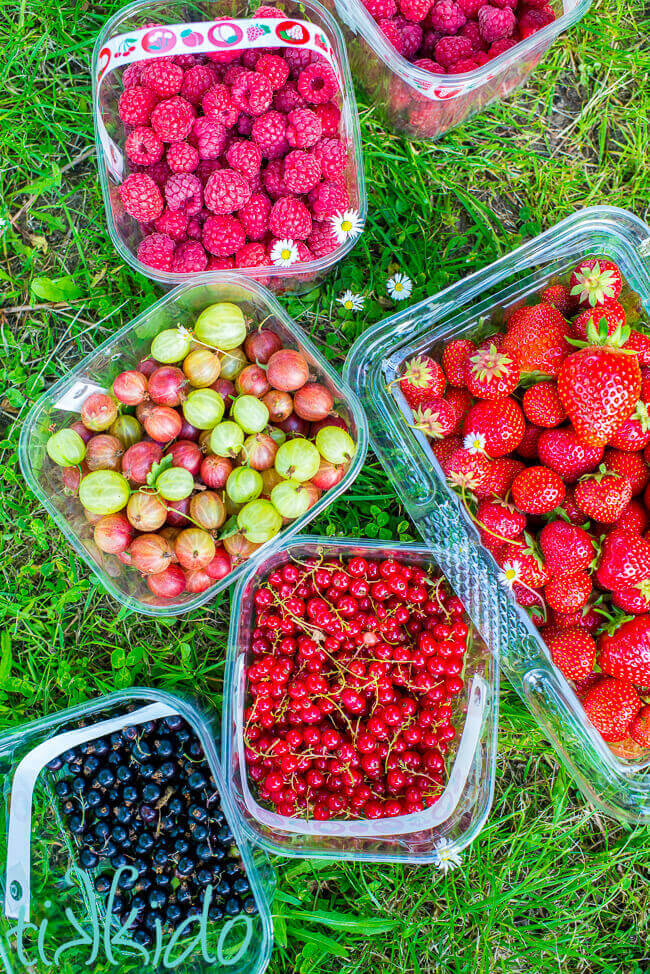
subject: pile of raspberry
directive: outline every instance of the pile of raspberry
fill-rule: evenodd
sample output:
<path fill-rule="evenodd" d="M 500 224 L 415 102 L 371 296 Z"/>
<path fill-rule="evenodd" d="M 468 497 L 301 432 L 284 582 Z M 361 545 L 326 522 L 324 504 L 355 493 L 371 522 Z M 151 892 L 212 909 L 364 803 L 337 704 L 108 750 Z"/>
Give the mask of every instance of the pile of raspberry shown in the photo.
<path fill-rule="evenodd" d="M 454 701 L 463 690 L 464 663 L 470 632 L 462 605 L 441 577 L 394 558 L 374 562 L 358 555 L 350 559 L 292 562 L 275 569 L 254 594 L 256 616 L 247 675 L 248 705 L 245 711 L 245 753 L 248 775 L 260 799 L 284 816 L 319 820 L 360 818 L 377 819 L 419 812 L 438 801 L 446 779 L 446 754 L 457 733 L 452 720 Z"/>
<path fill-rule="evenodd" d="M 406 59 L 421 68 L 436 74 L 457 74 L 472 71 L 508 50 L 555 20 L 557 16 L 546 0 L 454 0 L 361 0 L 392 46 Z"/>
<path fill-rule="evenodd" d="M 137 249 L 138 260 L 154 269 L 179 273 L 269 266 L 275 241 L 292 240 L 302 262 L 326 256 L 339 246 L 330 219 L 351 206 L 345 176 L 348 160 L 346 144 L 340 137 L 340 93 L 334 69 L 318 54 L 304 49 L 280 48 L 162 57 L 130 64 L 123 73 L 118 113 L 125 127 L 125 150 L 130 172 L 118 189 L 124 210 L 138 222 L 143 237 Z M 285 17 L 276 7 L 261 7 L 254 16 L 268 18 Z"/>

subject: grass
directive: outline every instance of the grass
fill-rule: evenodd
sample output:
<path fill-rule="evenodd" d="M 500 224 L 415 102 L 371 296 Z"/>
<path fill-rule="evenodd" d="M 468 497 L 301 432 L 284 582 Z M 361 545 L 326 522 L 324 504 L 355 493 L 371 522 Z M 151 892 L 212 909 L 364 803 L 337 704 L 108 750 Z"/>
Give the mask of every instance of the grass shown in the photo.
<path fill-rule="evenodd" d="M 4 728 L 113 689 L 138 683 L 194 693 L 204 705 L 219 708 L 229 604 L 227 592 L 194 616 L 155 622 L 119 612 L 70 552 L 60 535 L 23 485 L 16 454 L 20 426 L 33 399 L 83 355 L 160 295 L 153 286 L 123 265 L 108 242 L 94 163 L 88 62 L 95 34 L 119 4 L 1 1 L 0 6 L 0 151 L 1 283 L 5 310 L 0 316 L 3 503 L 0 512 L 0 720 Z M 626 828 L 602 818 L 580 796 L 514 691 L 503 685 L 496 795 L 490 820 L 458 871 L 445 877 L 425 868 L 278 861 L 273 971 L 472 974 L 641 974 L 650 963 L 648 871 L 650 840 L 647 830 Z M 370 103 L 360 102 L 370 213 L 366 234 L 343 266 L 318 291 L 286 302 L 289 312 L 320 340 L 337 367 L 357 334 L 395 308 L 385 293 L 385 280 L 397 268 L 414 279 L 413 303 L 489 262 L 580 207 L 600 203 L 618 204 L 646 217 L 650 192 L 647 119 L 650 107 L 650 10 L 643 0 L 598 0 L 581 23 L 554 45 L 523 90 L 431 145 L 409 144 L 385 130 Z M 411 529 L 378 464 L 371 457 L 351 494 L 335 504 L 313 527 L 318 533 L 410 537 Z M 367 295 L 363 313 L 344 316 L 334 299 L 347 287 Z"/>

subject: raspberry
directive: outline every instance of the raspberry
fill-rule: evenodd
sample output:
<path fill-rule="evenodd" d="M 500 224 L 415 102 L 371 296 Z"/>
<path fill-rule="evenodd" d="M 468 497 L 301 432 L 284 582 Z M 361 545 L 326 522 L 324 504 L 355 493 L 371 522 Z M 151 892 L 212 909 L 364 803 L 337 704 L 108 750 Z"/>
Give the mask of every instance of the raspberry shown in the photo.
<path fill-rule="evenodd" d="M 271 198 L 277 199 L 288 194 L 288 190 L 284 183 L 283 176 L 283 161 L 280 159 L 274 159 L 269 162 L 262 176 L 263 183 L 264 187 Z"/>
<path fill-rule="evenodd" d="M 174 252 L 174 243 L 170 236 L 163 233 L 154 233 L 144 238 L 140 243 L 137 250 L 137 257 L 143 264 L 159 270 L 170 271 Z"/>
<path fill-rule="evenodd" d="M 507 7 L 515 11 L 519 0 L 490 0 L 491 5 L 502 9 Z"/>
<path fill-rule="evenodd" d="M 398 0 L 399 10 L 403 17 L 410 21 L 418 23 L 424 20 L 430 9 L 432 0 Z"/>
<path fill-rule="evenodd" d="M 119 195 L 126 212 L 140 222 L 147 222 L 155 220 L 163 212 L 163 200 L 158 186 L 150 176 L 144 173 L 133 173 L 119 186 Z"/>
<path fill-rule="evenodd" d="M 519 21 L 519 30 L 522 39 L 525 39 L 535 33 L 555 20 L 555 12 L 549 7 L 546 6 L 539 9 L 529 9 L 524 12 Z"/>
<path fill-rule="evenodd" d="M 216 65 L 230 65 L 239 61 L 240 59 L 240 52 L 236 50 L 233 51 L 225 50 L 224 51 L 214 52 L 209 52 L 206 56 L 210 62 Z"/>
<path fill-rule="evenodd" d="M 447 69 L 458 62 L 471 57 L 472 53 L 472 45 L 469 39 L 460 35 L 452 37 L 443 37 L 437 44 L 435 50 L 436 61 Z"/>
<path fill-rule="evenodd" d="M 228 163 L 231 168 L 238 171 L 248 178 L 252 177 L 260 172 L 262 157 L 261 151 L 259 147 L 256 143 L 246 140 L 239 140 L 231 144 L 226 153 L 226 158 Z"/>
<path fill-rule="evenodd" d="M 307 241 L 309 247 L 314 256 L 318 258 L 326 256 L 335 250 L 339 245 L 333 229 L 328 221 L 320 221 L 314 220 L 312 226 L 312 231 Z"/>
<path fill-rule="evenodd" d="M 484 5 L 484 0 L 457 0 L 458 5 L 467 18 L 471 20 L 476 20 L 480 7 Z"/>
<path fill-rule="evenodd" d="M 210 253 L 218 257 L 226 257 L 234 255 L 245 244 L 245 233 L 242 225 L 238 219 L 229 215 L 211 215 L 206 220 L 203 227 L 202 239 L 205 249 Z"/>
<path fill-rule="evenodd" d="M 201 160 L 195 172 L 196 174 L 203 184 L 205 184 L 211 175 L 222 168 L 221 164 L 216 160 Z"/>
<path fill-rule="evenodd" d="M 208 259 L 207 271 L 220 270 L 229 270 L 234 268 L 234 259 L 232 256 L 228 257 L 220 258 L 211 255 Z"/>
<path fill-rule="evenodd" d="M 434 56 L 435 46 L 442 36 L 440 31 L 427 30 L 424 35 L 420 53 L 420 57 L 429 58 L 433 58 Z"/>
<path fill-rule="evenodd" d="M 322 133 L 322 124 L 317 114 L 309 108 L 293 110 L 288 117 L 288 125 L 286 131 L 286 138 L 290 146 L 303 149 L 312 147 L 317 143 Z"/>
<path fill-rule="evenodd" d="M 289 197 L 284 197 L 274 202 L 269 218 L 269 228 L 275 236 L 283 239 L 304 240 L 310 235 L 312 227 L 312 220 L 309 212 L 304 203 L 297 199 Z"/>
<path fill-rule="evenodd" d="M 238 210 L 237 215 L 246 232 L 247 237 L 252 241 L 261 241 L 268 229 L 268 220 L 272 205 L 270 199 L 264 193 L 254 193 L 250 198 L 247 203 Z"/>
<path fill-rule="evenodd" d="M 341 140 L 337 139 L 325 138 L 318 142 L 313 150 L 313 154 L 320 164 L 322 174 L 324 178 L 331 179 L 342 174 L 344 172 L 347 161 L 347 150 L 345 145 Z"/>
<path fill-rule="evenodd" d="M 149 166 L 143 170 L 146 174 L 150 176 L 159 187 L 163 188 L 171 174 L 171 171 L 165 159 L 160 161 Z"/>
<path fill-rule="evenodd" d="M 299 257 L 299 261 L 304 263 L 310 261 L 314 259 L 314 256 L 306 245 L 301 241 L 297 241 L 296 243 L 298 250 Z"/>
<path fill-rule="evenodd" d="M 150 165 L 160 160 L 164 152 L 163 144 L 152 128 L 142 126 L 134 129 L 129 134 L 125 143 L 125 150 L 128 157 L 133 162 L 145 165 Z"/>
<path fill-rule="evenodd" d="M 273 107 L 278 111 L 287 114 L 297 109 L 306 107 L 306 101 L 298 92 L 294 82 L 290 81 L 275 93 L 273 101 Z"/>
<path fill-rule="evenodd" d="M 287 144 L 286 135 L 287 129 L 285 116 L 276 111 L 272 110 L 254 120 L 252 131 L 252 137 L 255 143 L 259 146 L 263 156 L 270 159 L 277 158 L 285 153 Z"/>
<path fill-rule="evenodd" d="M 487 63 L 491 58 L 488 52 L 483 51 L 479 51 L 473 53 L 472 57 L 476 62 L 479 67 Z M 496 42 L 499 43 L 504 43 L 502 42 Z"/>
<path fill-rule="evenodd" d="M 516 19 L 514 13 L 509 8 L 501 9 L 486 4 L 479 9 L 478 16 L 478 21 L 481 34 L 485 41 L 489 43 L 503 39 L 511 35 L 516 25 Z"/>
<path fill-rule="evenodd" d="M 264 244 L 255 242 L 244 245 L 235 255 L 235 267 L 253 267 L 266 266 L 269 262 Z"/>
<path fill-rule="evenodd" d="M 333 69 L 323 62 L 310 65 L 299 73 L 297 84 L 298 92 L 309 102 L 313 104 L 321 104 L 332 100 L 338 94 L 338 84 Z"/>
<path fill-rule="evenodd" d="M 172 59 L 174 63 L 179 65 L 184 71 L 194 66 L 199 58 L 197 55 L 186 53 L 188 54 L 180 54 L 172 56 Z"/>
<path fill-rule="evenodd" d="M 419 24 L 413 23 L 408 20 L 398 24 L 398 29 L 400 33 L 402 44 L 403 56 L 410 60 L 415 57 L 421 46 L 423 38 L 423 31 Z"/>
<path fill-rule="evenodd" d="M 233 104 L 228 88 L 222 84 L 215 84 L 204 94 L 201 104 L 205 116 L 214 119 L 222 124 L 226 128 L 232 127 L 237 121 L 239 117 L 239 109 Z"/>
<path fill-rule="evenodd" d="M 140 79 L 143 65 L 142 62 L 134 62 L 125 68 L 122 74 L 122 84 L 125 89 L 140 83 Z"/>
<path fill-rule="evenodd" d="M 188 238 L 191 239 L 202 240 L 202 230 L 204 221 L 201 217 L 201 213 L 188 221 L 186 234 Z"/>
<path fill-rule="evenodd" d="M 183 82 L 184 71 L 169 58 L 158 58 L 145 62 L 141 74 L 141 83 L 151 89 L 158 95 L 162 97 L 169 97 L 179 93 Z"/>
<path fill-rule="evenodd" d="M 300 194 L 307 193 L 319 183 L 321 176 L 321 167 L 317 158 L 311 153 L 301 150 L 292 150 L 284 159 L 283 180 L 288 190 L 293 193 Z"/>
<path fill-rule="evenodd" d="M 441 65 L 430 59 L 426 58 L 422 58 L 413 62 L 414 65 L 432 73 L 439 74 L 444 74 L 445 70 Z"/>
<path fill-rule="evenodd" d="M 255 72 L 244 71 L 233 84 L 231 90 L 231 99 L 235 106 L 248 114 L 256 117 L 262 115 L 271 105 L 273 94 L 273 90 L 269 81 L 262 75 Z"/>
<path fill-rule="evenodd" d="M 467 38 L 470 42 L 474 52 L 483 51 L 487 50 L 487 45 L 481 36 L 478 24 L 474 21 L 470 21 L 460 30 L 460 35 Z"/>
<path fill-rule="evenodd" d="M 195 273 L 203 271 L 207 268 L 208 259 L 204 248 L 200 242 L 196 240 L 188 240 L 178 245 L 175 250 L 172 262 L 172 271 L 176 273 Z"/>
<path fill-rule="evenodd" d="M 223 82 L 226 86 L 230 87 L 241 77 L 249 73 L 241 64 L 233 64 L 226 69 L 223 76 Z"/>
<path fill-rule="evenodd" d="M 153 91 L 135 84 L 127 88 L 121 93 L 118 104 L 118 113 L 121 120 L 127 124 L 137 126 L 144 126 L 148 124 L 153 111 L 159 100 Z"/>
<path fill-rule="evenodd" d="M 207 181 L 204 192 L 206 208 L 219 215 L 224 215 L 233 213 L 246 203 L 251 195 L 250 185 L 240 173 L 230 169 L 225 169 L 212 174 Z"/>
<path fill-rule="evenodd" d="M 460 74 L 476 70 L 479 66 L 477 61 L 472 58 L 469 58 L 458 61 L 447 69 L 447 74 Z"/>
<path fill-rule="evenodd" d="M 401 54 L 403 53 L 403 43 L 401 33 L 393 20 L 382 20 L 378 22 L 379 28 L 391 45 Z"/>
<path fill-rule="evenodd" d="M 489 59 L 492 59 L 496 57 L 515 46 L 517 42 L 510 39 L 503 39 L 493 43 L 489 48 L 488 53 Z"/>
<path fill-rule="evenodd" d="M 241 113 L 238 120 L 237 127 L 238 134 L 246 138 L 252 137 L 252 132 L 254 120 L 252 117 Z"/>
<path fill-rule="evenodd" d="M 175 96 L 169 99 L 159 102 L 151 113 L 151 124 L 159 138 L 164 142 L 174 142 L 183 140 L 190 134 L 195 117 L 195 111 L 191 104 L 179 96 Z"/>
<path fill-rule="evenodd" d="M 430 19 L 432 27 L 445 35 L 455 35 L 466 22 L 466 16 L 459 4 L 451 0 L 441 0 L 432 8 Z"/>
<path fill-rule="evenodd" d="M 397 5 L 395 0 L 363 0 L 363 4 L 370 14 L 376 20 L 392 18 L 397 12 Z"/>
<path fill-rule="evenodd" d="M 187 142 L 175 142 L 170 145 L 167 151 L 166 160 L 171 171 L 176 173 L 187 172 L 193 172 L 197 167 L 199 163 L 199 154 L 196 148 Z"/>
<path fill-rule="evenodd" d="M 289 66 L 292 77 L 296 77 L 313 62 L 311 54 L 308 50 L 292 48 L 287 48 L 284 53 L 285 60 Z"/>
<path fill-rule="evenodd" d="M 213 118 L 200 117 L 195 120 L 192 127 L 191 138 L 195 143 L 201 160 L 214 160 L 219 158 L 223 151 L 226 143 L 226 129 L 220 122 Z"/>
<path fill-rule="evenodd" d="M 209 89 L 214 85 L 215 77 L 214 73 L 206 64 L 196 64 L 185 72 L 180 93 L 188 102 L 195 106 L 198 106 Z"/>
<path fill-rule="evenodd" d="M 270 5 L 266 5 L 258 8 L 254 13 L 254 17 L 264 19 L 285 19 L 285 14 L 277 8 Z"/>
<path fill-rule="evenodd" d="M 314 110 L 321 123 L 323 136 L 330 137 L 338 134 L 340 121 L 340 110 L 335 104 L 330 102 L 321 105 L 317 105 Z"/>
<path fill-rule="evenodd" d="M 158 218 L 154 222 L 155 229 L 161 234 L 165 234 L 177 241 L 185 239 L 187 231 L 188 222 L 188 218 L 184 213 L 179 210 L 174 211 L 166 208 Z"/>
<path fill-rule="evenodd" d="M 285 84 L 289 76 L 289 65 L 285 59 L 277 55 L 264 52 L 255 65 L 255 71 L 263 75 L 269 83 L 274 92 L 279 89 Z"/>
<path fill-rule="evenodd" d="M 335 215 L 345 210 L 350 204 L 349 196 L 345 187 L 334 181 L 324 181 L 310 192 L 308 198 L 311 206 L 314 219 L 321 220 Z"/>
<path fill-rule="evenodd" d="M 193 216 L 200 212 L 203 205 L 203 188 L 200 180 L 196 175 L 187 173 L 180 173 L 170 176 L 164 188 L 165 197 L 170 210 L 179 211 L 189 217 Z"/>

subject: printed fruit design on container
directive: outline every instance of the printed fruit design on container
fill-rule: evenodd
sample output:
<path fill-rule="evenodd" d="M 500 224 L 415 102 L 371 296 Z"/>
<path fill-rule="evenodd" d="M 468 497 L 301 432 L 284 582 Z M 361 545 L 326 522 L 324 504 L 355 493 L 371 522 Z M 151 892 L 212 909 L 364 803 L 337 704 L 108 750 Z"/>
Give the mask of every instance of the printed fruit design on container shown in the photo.
<path fill-rule="evenodd" d="M 247 704 L 244 715 L 244 739 L 247 774 L 258 800 L 284 816 L 324 821 L 331 819 L 376 819 L 420 812 L 438 801 L 447 779 L 450 750 L 457 738 L 458 701 L 464 689 L 465 659 L 473 636 L 461 603 L 440 575 L 397 556 L 378 560 L 357 556 L 292 560 L 274 569 L 253 593 L 255 617 L 247 669 Z"/>
<path fill-rule="evenodd" d="M 123 125 L 127 173 L 118 190 L 122 208 L 138 225 L 141 237 L 135 254 L 142 263 L 158 271 L 185 274 L 214 270 L 249 269 L 265 282 L 264 269 L 323 259 L 361 231 L 351 149 L 342 120 L 342 96 L 335 72 L 323 56 L 307 48 L 227 50 L 198 54 L 191 53 L 131 63 L 123 72 L 117 113 Z M 284 19 L 284 14 L 272 7 L 263 7 L 255 16 Z"/>
<path fill-rule="evenodd" d="M 147 582 L 141 597 L 159 604 L 206 591 L 298 517 L 310 510 L 325 492 L 341 482 L 355 453 L 356 445 L 328 387 L 300 351 L 285 346 L 269 321 L 248 321 L 239 306 L 224 301 L 202 310 L 191 331 L 181 325 L 163 330 L 152 341 L 149 355 L 115 377 L 110 391 L 93 393 L 82 403 L 80 420 L 51 434 L 45 446 L 50 460 L 60 468 L 61 490 L 78 498 L 94 543 L 94 558 L 113 575 L 127 572 Z"/>
<path fill-rule="evenodd" d="M 638 300 L 611 259 L 594 254 L 529 299 L 529 304 L 506 311 L 503 332 L 488 326 L 475 340 L 464 337 L 447 342 L 438 360 L 423 353 L 407 361 L 394 384 L 410 409 L 409 425 L 425 434 L 449 484 L 459 493 L 484 543 L 499 567 L 501 579 L 530 614 L 560 671 L 571 681 L 591 721 L 615 753 L 627 758 L 642 757 L 650 746 L 650 424 L 650 334 Z"/>

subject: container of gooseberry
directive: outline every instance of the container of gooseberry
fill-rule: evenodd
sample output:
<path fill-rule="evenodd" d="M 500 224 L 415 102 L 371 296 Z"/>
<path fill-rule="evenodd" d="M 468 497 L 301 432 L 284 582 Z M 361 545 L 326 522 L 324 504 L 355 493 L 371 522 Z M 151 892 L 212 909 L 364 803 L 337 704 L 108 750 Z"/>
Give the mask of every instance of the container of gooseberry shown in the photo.
<path fill-rule="evenodd" d="M 232 275 L 202 275 L 174 290 L 118 332 L 56 384 L 32 407 L 20 435 L 20 461 L 25 479 L 72 546 L 110 595 L 126 608 L 156 616 L 176 615 L 203 605 L 242 574 L 246 559 L 261 547 L 269 553 L 284 535 L 293 536 L 347 488 L 361 470 L 367 447 L 367 426 L 359 401 L 306 336 L 259 283 Z M 343 454 L 331 454 L 331 439 L 343 442 Z M 276 386 L 293 387 L 293 392 L 280 392 Z"/>
<path fill-rule="evenodd" d="M 0 843 L 3 901 L 0 927 L 5 960 L 16 971 L 59 964 L 62 958 L 75 969 L 87 964 L 122 971 L 132 970 L 135 959 L 142 970 L 197 970 L 197 966 L 246 974 L 262 974 L 268 963 L 274 939 L 269 906 L 275 881 L 266 856 L 240 833 L 219 766 L 210 722 L 188 701 L 149 688 L 133 688 L 96 699 L 5 732 L 0 749 L 0 764 L 5 784 Z"/>
<path fill-rule="evenodd" d="M 469 624 L 460 600 L 452 596 L 425 546 L 351 539 L 306 536 L 284 541 L 270 557 L 255 559 L 240 580 L 234 594 L 224 690 L 222 767 L 242 831 L 263 849 L 286 856 L 453 865 L 458 853 L 478 835 L 488 816 L 493 796 L 498 715 L 498 659 Z M 345 696 L 360 687 L 362 695 L 377 677 L 376 667 L 388 672 L 392 650 L 375 637 L 382 624 L 365 620 L 364 648 L 353 650 L 370 683 L 341 658 L 326 634 L 334 631 L 330 623 L 320 630 L 321 621 L 288 595 L 285 589 L 295 587 L 297 572 L 324 566 L 327 574 L 342 567 L 358 596 L 370 564 L 374 577 L 396 563 L 425 578 L 426 593 L 409 592 L 418 609 L 445 592 L 441 613 L 453 623 L 435 631 L 432 646 L 444 644 L 457 622 L 465 649 L 454 649 L 456 666 L 447 665 L 451 658 L 421 658 L 395 666 L 399 706 L 412 708 L 390 714 L 375 705 L 374 690 L 356 704 Z M 411 782 L 425 781 L 417 796 L 403 789 L 410 783 L 386 776 L 377 767 L 382 783 L 361 795 L 345 775 L 368 787 L 356 770 L 373 749 L 392 738 L 397 757 L 388 765 L 398 776 L 418 768 Z M 255 671 L 267 665 L 272 640 L 279 654 L 268 674 L 271 706 L 264 709 L 270 742 L 250 730 L 257 720 L 253 706 L 261 690 L 251 693 Z M 330 687 L 298 688 L 299 670 L 305 680 L 318 671 L 311 652 L 322 645 Z M 430 764 L 421 764 L 400 738 L 407 727 L 412 748 L 427 747 Z M 300 699 L 323 708 L 321 713 L 286 714 L 292 698 L 298 712 Z M 425 617 L 421 614 L 411 637 L 420 643 Z M 261 629 L 263 613 L 272 612 L 271 630 Z M 417 699 L 427 700 L 424 716 L 412 706 Z M 352 630 L 350 613 L 340 619 L 343 630 Z M 337 693 L 333 689 L 337 670 L 344 678 Z M 394 603 L 386 600 L 386 617 L 397 612 Z M 392 724 L 387 728 L 375 721 L 383 714 Z M 461 566 L 467 552 L 461 547 L 456 554 Z M 353 810 L 349 804 L 352 793 L 361 799 Z M 319 743 L 306 736 L 314 726 Z M 300 631 L 314 639 L 301 644 Z M 326 583 L 321 598 L 332 599 Z M 368 731 L 379 739 L 363 742 Z M 335 598 L 343 613 L 351 608 Z M 262 602 L 259 590 L 266 589 L 267 601 Z M 292 765 L 272 763 L 273 756 Z M 321 789 L 313 802 L 312 789 Z M 269 585 L 278 597 L 269 597 Z M 284 803 L 299 801 L 292 809 Z M 322 703 L 331 696 L 331 707 Z M 263 792 L 267 785 L 278 790 Z"/>
<path fill-rule="evenodd" d="M 367 210 L 359 121 L 345 46 L 339 26 L 318 0 L 282 3 L 282 10 L 266 6 L 262 17 L 255 17 L 256 5 L 243 0 L 226 8 L 200 0 L 189 3 L 138 0 L 121 9 L 100 31 L 93 51 L 92 72 L 97 157 L 109 235 L 122 260 L 167 289 L 206 271 L 233 269 L 280 292 L 305 290 L 324 277 L 351 249 L 363 227 Z M 237 115 L 222 87 L 232 85 L 231 73 L 239 66 L 259 79 L 255 60 L 263 55 L 287 60 L 291 73 L 283 86 L 277 62 L 269 67 L 274 98 L 261 114 L 273 117 L 283 131 L 292 124 L 291 134 L 278 140 L 277 153 L 258 134 L 249 146 L 253 123 L 261 116 L 256 106 Z M 182 102 L 184 112 L 197 115 L 200 129 L 167 133 L 154 117 L 162 142 L 153 131 L 151 112 L 156 101 L 161 112 Z M 317 93 L 311 103 L 296 94 L 297 75 L 311 63 L 311 70 L 324 69 L 337 92 L 326 102 Z M 129 194 L 139 204 L 148 191 L 161 199 L 164 213 L 152 204 L 138 216 L 124 194 L 124 182 L 132 175 L 147 176 L 147 185 Z M 171 62 L 180 79 L 153 79 L 162 90 L 156 95 L 136 75 L 144 67 Z M 142 100 L 129 112 L 119 101 L 129 86 L 153 100 L 141 118 Z M 301 213 L 269 215 L 270 206 L 287 194 Z M 210 87 L 217 100 L 204 111 L 202 104 L 206 83 L 199 75 L 209 69 L 215 73 Z M 286 175 L 281 159 L 289 150 L 299 153 L 291 161 L 293 181 L 291 191 L 282 182 Z M 203 192 L 213 171 L 227 172 L 231 182 Z M 309 109 L 309 120 L 290 117 L 292 109 Z M 311 190 L 305 181 L 313 168 L 315 183 Z M 225 157 L 237 145 L 240 156 Z M 314 123 L 313 111 L 323 113 Z M 188 162 L 179 147 L 193 158 Z M 257 143 L 263 153 L 260 165 Z"/>
<path fill-rule="evenodd" d="M 377 325 L 358 340 L 348 356 L 344 372 L 359 394 L 368 416 L 373 446 L 427 546 L 460 597 L 489 647 L 499 654 L 501 666 L 587 798 L 606 813 L 626 822 L 650 821 L 650 774 L 647 748 L 608 745 L 586 714 L 574 682 L 569 682 L 555 664 L 529 613 L 515 599 L 507 576 L 481 542 L 481 535 L 462 498 L 449 484 L 425 434 L 413 427 L 412 414 L 395 380 L 403 373 L 405 360 L 420 353 L 438 359 L 451 338 L 475 338 L 478 342 L 502 329 L 510 314 L 536 301 L 544 288 L 568 282 L 570 273 L 587 255 L 598 255 L 615 263 L 624 279 L 626 309 L 632 326 L 650 312 L 650 264 L 648 253 L 650 227 L 623 209 L 601 206 L 580 211 L 493 264 L 435 296 Z"/>

